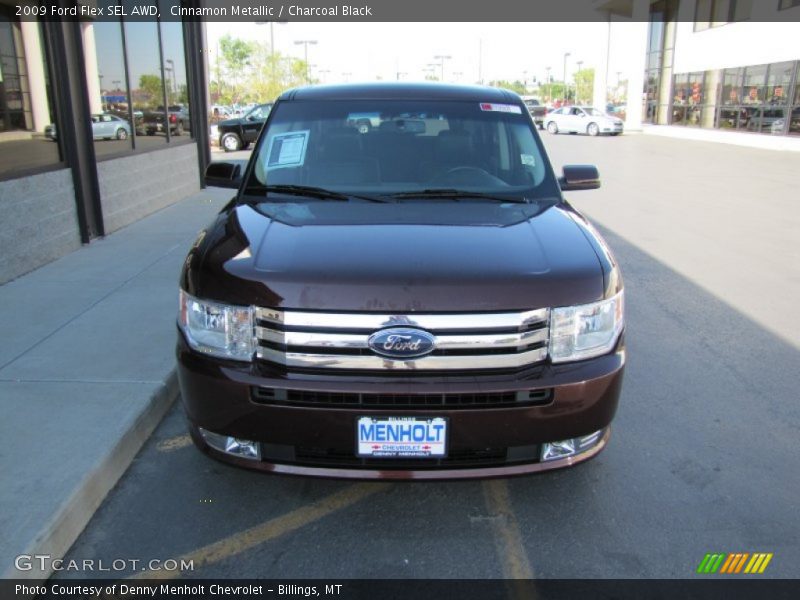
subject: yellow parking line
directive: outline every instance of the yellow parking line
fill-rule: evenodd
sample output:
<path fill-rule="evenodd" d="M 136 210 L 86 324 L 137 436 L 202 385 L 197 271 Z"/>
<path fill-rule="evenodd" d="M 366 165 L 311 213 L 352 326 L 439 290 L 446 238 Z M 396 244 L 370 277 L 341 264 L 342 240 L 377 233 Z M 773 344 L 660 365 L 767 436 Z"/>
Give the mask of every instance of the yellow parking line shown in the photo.
<path fill-rule="evenodd" d="M 389 484 L 368 483 L 351 486 L 318 501 L 216 542 L 189 553 L 177 559 L 178 565 L 183 561 L 192 561 L 195 569 L 211 564 L 236 555 L 268 541 L 303 527 L 332 513 L 350 506 L 369 496 L 387 489 Z M 151 571 L 147 570 L 132 576 L 138 579 L 168 579 L 180 577 L 181 571 Z"/>
<path fill-rule="evenodd" d="M 491 480 L 483 483 L 483 488 L 486 505 L 490 515 L 496 515 L 502 518 L 495 521 L 495 534 L 503 570 L 504 579 L 533 579 L 533 573 L 522 540 L 520 529 L 510 501 L 508 485 L 505 480 Z"/>
<path fill-rule="evenodd" d="M 183 448 L 192 444 L 191 438 L 188 434 L 175 437 L 160 441 L 156 447 L 158 451 L 166 452 Z"/>

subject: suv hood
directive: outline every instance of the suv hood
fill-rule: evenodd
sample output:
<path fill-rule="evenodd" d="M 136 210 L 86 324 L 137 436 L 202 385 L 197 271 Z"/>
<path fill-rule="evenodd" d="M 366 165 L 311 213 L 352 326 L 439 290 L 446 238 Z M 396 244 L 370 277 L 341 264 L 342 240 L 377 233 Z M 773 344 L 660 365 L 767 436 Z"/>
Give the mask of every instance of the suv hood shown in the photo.
<path fill-rule="evenodd" d="M 452 224 L 452 203 L 449 224 L 444 224 L 441 206 L 435 211 L 396 213 L 382 225 L 374 212 L 407 206 L 328 202 L 315 204 L 342 211 L 348 206 L 358 207 L 338 219 L 307 219 L 263 214 L 251 206 L 238 206 L 221 215 L 187 259 L 183 284 L 189 293 L 230 303 L 301 309 L 387 312 L 464 311 L 507 311 L 587 303 L 604 297 L 604 279 L 598 256 L 567 204 L 551 207 L 535 217 L 510 209 L 505 212 L 516 219 L 496 218 L 499 208 L 483 204 L 484 217 L 459 204 L 460 223 Z M 291 204 L 302 211 L 310 205 Z"/>

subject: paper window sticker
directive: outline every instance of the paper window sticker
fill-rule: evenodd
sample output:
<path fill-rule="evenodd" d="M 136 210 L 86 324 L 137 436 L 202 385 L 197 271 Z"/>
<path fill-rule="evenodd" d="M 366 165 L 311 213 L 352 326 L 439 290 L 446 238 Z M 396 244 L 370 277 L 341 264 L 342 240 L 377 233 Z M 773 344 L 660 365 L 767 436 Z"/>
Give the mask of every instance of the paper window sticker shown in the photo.
<path fill-rule="evenodd" d="M 267 169 L 300 166 L 304 164 L 310 130 L 295 131 L 277 134 L 269 140 L 269 150 L 267 154 Z"/>

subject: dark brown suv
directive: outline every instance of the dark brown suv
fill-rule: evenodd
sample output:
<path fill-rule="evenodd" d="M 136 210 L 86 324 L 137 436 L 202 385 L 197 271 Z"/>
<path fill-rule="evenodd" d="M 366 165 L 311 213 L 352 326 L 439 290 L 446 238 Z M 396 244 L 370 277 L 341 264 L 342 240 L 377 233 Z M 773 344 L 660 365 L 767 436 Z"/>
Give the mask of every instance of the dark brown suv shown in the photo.
<path fill-rule="evenodd" d="M 618 266 L 597 231 L 562 197 L 562 191 L 597 188 L 600 182 L 594 166 L 567 166 L 557 180 L 528 111 L 517 95 L 500 89 L 438 85 L 379 84 L 308 87 L 287 92 L 277 101 L 259 137 L 243 176 L 234 164 L 214 163 L 207 173 L 208 183 L 238 188 L 237 194 L 198 238 L 187 257 L 181 279 L 177 354 L 182 398 L 195 442 L 212 456 L 242 466 L 278 473 L 378 479 L 464 478 L 519 474 L 567 466 L 594 456 L 606 445 L 621 387 L 624 362 L 623 284 Z M 370 127 L 358 127 L 357 115 L 372 114 Z"/>

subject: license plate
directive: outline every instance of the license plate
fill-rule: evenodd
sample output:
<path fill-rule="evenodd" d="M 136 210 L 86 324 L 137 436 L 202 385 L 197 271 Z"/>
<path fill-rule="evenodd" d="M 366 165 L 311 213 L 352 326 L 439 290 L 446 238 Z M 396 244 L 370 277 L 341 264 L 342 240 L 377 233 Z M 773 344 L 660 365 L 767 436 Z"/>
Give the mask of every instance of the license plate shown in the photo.
<path fill-rule="evenodd" d="M 358 457 L 403 458 L 438 458 L 445 457 L 447 452 L 447 419 L 440 417 L 372 417 L 365 416 L 357 418 L 356 449 Z"/>

